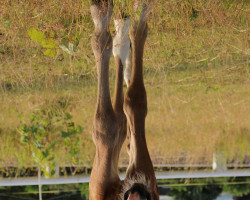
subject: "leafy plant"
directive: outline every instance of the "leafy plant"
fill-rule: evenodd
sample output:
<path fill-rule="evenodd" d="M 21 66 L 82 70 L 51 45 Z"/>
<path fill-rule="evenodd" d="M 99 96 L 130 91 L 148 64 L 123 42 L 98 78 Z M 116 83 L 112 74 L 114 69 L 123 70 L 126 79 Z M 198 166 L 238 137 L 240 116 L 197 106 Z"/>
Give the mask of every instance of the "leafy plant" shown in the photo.
<path fill-rule="evenodd" d="M 67 149 L 72 160 L 73 165 L 77 163 L 77 156 L 79 152 L 79 146 L 78 148 L 79 139 L 76 135 L 80 134 L 83 130 L 81 126 L 77 126 L 72 120 L 72 116 L 70 114 L 63 111 L 53 110 L 43 110 L 36 112 L 31 115 L 29 123 L 22 122 L 22 126 L 17 130 L 20 134 L 20 139 L 23 144 L 27 145 L 27 147 L 31 152 L 33 160 L 38 164 L 45 176 L 51 176 L 55 175 L 55 169 L 56 165 L 54 151 L 56 147 L 56 144 L 63 144 Z"/>
<path fill-rule="evenodd" d="M 66 123 L 65 124 L 65 129 L 61 131 L 61 135 L 64 141 L 64 145 L 69 148 L 69 154 L 71 158 L 73 164 L 77 164 L 78 160 L 77 161 L 77 156 L 80 150 L 78 146 L 80 140 L 78 136 L 75 136 L 79 134 L 83 131 L 83 130 L 81 126 L 76 126 L 74 122 L 70 121 L 72 118 L 72 116 L 68 113 L 66 113 L 64 119 Z"/>
<path fill-rule="evenodd" d="M 67 42 L 62 42 L 59 46 L 63 51 L 71 55 L 73 55 L 77 48 L 77 46 L 70 42 L 66 43 Z"/>
<path fill-rule="evenodd" d="M 73 55 L 76 50 L 79 43 L 80 39 L 82 35 L 80 32 L 76 34 L 75 38 L 74 39 L 74 43 L 63 40 L 58 46 L 53 38 L 49 37 L 49 38 L 41 31 L 34 28 L 30 28 L 28 31 L 28 36 L 29 34 L 30 39 L 41 44 L 42 47 L 46 49 L 43 53 L 45 55 L 51 57 L 55 57 L 56 55 L 56 49 L 60 48 L 61 49 L 65 52 L 71 55 Z"/>
<path fill-rule="evenodd" d="M 58 46 L 53 38 L 47 38 L 45 34 L 41 31 L 34 29 L 36 28 L 32 28 L 28 30 L 28 34 L 31 40 L 32 40 L 41 44 L 43 48 L 47 49 L 42 53 L 47 56 L 54 57 L 56 56 L 56 51 L 54 50 L 58 48 Z"/>

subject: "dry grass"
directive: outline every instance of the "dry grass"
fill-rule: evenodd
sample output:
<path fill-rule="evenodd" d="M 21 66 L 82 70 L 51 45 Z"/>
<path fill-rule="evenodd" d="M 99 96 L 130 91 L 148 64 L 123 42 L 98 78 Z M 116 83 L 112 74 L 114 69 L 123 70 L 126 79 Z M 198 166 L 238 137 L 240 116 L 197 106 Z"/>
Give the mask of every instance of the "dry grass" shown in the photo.
<path fill-rule="evenodd" d="M 166 81 L 162 81 L 154 86 L 149 88 L 148 94 L 149 102 L 149 113 L 147 121 L 147 129 L 151 138 L 149 138 L 149 143 L 154 151 L 155 155 L 165 155 L 170 158 L 176 155 L 186 155 L 191 158 L 197 163 L 200 158 L 205 157 L 205 160 L 211 160 L 213 153 L 217 151 L 222 151 L 230 159 L 239 156 L 236 154 L 244 155 L 249 153 L 249 142 L 250 137 L 249 130 L 249 121 L 250 117 L 249 112 L 249 81 L 240 80 L 237 83 L 225 84 L 229 71 L 226 69 L 220 71 L 216 70 L 207 70 L 204 72 L 185 72 L 185 77 L 180 79 L 173 74 L 169 75 Z M 204 81 L 204 74 L 210 76 L 209 80 Z M 243 68 L 237 68 L 242 73 L 246 70 Z M 217 76 L 221 79 L 218 83 L 215 76 Z M 234 72 L 234 78 L 237 78 L 237 74 Z M 239 79 L 243 79 L 245 77 L 240 75 Z"/>
<path fill-rule="evenodd" d="M 154 81 L 147 75 L 145 80 L 148 96 L 149 110 L 146 125 L 148 144 L 153 159 L 163 158 L 163 162 L 177 162 L 180 157 L 188 157 L 187 163 L 197 163 L 205 161 L 211 161 L 213 153 L 219 151 L 226 155 L 230 160 L 236 157 L 240 163 L 245 155 L 249 155 L 250 137 L 249 117 L 250 104 L 249 93 L 250 89 L 249 84 L 249 78 L 244 67 L 238 67 L 231 70 L 227 68 L 221 69 L 214 69 L 202 71 L 188 71 L 182 72 L 174 71 L 166 75 L 161 72 L 155 75 Z M 61 105 L 66 108 L 74 116 L 74 121 L 84 127 L 84 133 L 82 134 L 80 160 L 83 161 L 91 161 L 94 154 L 94 146 L 91 141 L 92 122 L 95 105 L 96 86 L 93 82 L 91 85 L 79 87 L 66 87 L 62 89 L 55 90 L 29 91 L 11 93 L 7 92 L 1 101 L 0 112 L 2 137 L 1 146 L 1 155 L 5 155 L 2 159 L 2 164 L 9 164 L 16 165 L 31 164 L 30 156 L 26 154 L 24 147 L 20 146 L 19 136 L 14 130 L 19 126 L 20 118 L 20 113 L 26 116 L 46 105 L 51 107 Z M 58 163 L 64 164 L 71 161 L 66 161 L 61 157 L 57 158 Z M 64 153 L 64 149 L 57 149 L 58 155 Z M 224 84 L 233 77 L 234 81 L 229 84 Z M 124 150 L 121 157 L 127 157 Z M 204 80 L 204 76 L 209 77 L 208 80 Z"/>
<path fill-rule="evenodd" d="M 185 162 L 194 163 L 205 161 L 211 161 L 213 153 L 219 151 L 226 155 L 229 160 L 237 158 L 241 163 L 245 155 L 250 155 L 250 113 L 249 48 L 250 44 L 248 22 L 250 17 L 248 1 L 218 0 L 204 1 L 206 0 L 172 1 L 155 1 L 149 24 L 150 29 L 145 50 L 145 83 L 148 94 L 148 114 L 146 126 L 149 149 L 153 158 L 162 157 L 169 162 L 177 162 L 180 155 L 188 158 Z M 4 0 L 0 7 L 0 137 L 0 166 L 13 165 L 27 165 L 33 162 L 24 147 L 20 145 L 19 136 L 16 131 L 20 123 L 20 114 L 27 118 L 34 111 L 38 110 L 47 105 L 54 106 L 61 106 L 71 113 L 75 122 L 84 127 L 81 142 L 80 160 L 85 164 L 92 161 L 94 153 L 94 146 L 91 141 L 92 121 L 95 107 L 96 89 L 96 70 L 90 44 L 91 33 L 93 29 L 93 24 L 90 18 L 89 7 L 90 1 L 12 1 Z M 52 58 L 43 55 L 44 48 L 29 38 L 27 32 L 30 27 L 43 31 L 48 38 L 53 38 L 58 45 L 63 41 L 75 44 L 79 41 L 76 52 L 71 56 L 57 48 L 57 56 Z M 115 71 L 112 57 L 110 73 L 111 90 L 113 90 Z M 62 156 L 58 156 L 57 162 L 62 164 L 69 163 Z M 58 148 L 56 153 L 60 155 L 64 153 L 64 148 Z M 115 12 L 117 12 L 119 1 L 115 1 Z M 124 149 L 122 156 L 126 154 Z"/>

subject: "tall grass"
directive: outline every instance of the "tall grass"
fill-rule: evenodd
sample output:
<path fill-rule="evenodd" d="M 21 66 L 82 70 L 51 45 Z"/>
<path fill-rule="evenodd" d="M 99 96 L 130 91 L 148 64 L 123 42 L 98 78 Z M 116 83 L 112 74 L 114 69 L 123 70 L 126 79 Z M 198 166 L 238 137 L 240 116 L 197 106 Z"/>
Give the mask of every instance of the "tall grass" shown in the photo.
<path fill-rule="evenodd" d="M 147 89 L 149 110 L 146 125 L 147 135 L 150 152 L 154 161 L 158 162 L 160 156 L 164 162 L 177 162 L 185 156 L 187 163 L 211 161 L 213 153 L 220 151 L 227 156 L 228 160 L 237 160 L 242 163 L 246 155 L 250 155 L 250 123 L 249 53 L 249 1 L 222 0 L 177 0 L 160 0 L 153 3 L 151 16 L 149 20 L 149 33 L 145 48 L 144 63 L 145 84 Z M 3 0 L 0 6 L 0 134 L 0 166 L 33 164 L 29 153 L 20 143 L 16 130 L 20 125 L 20 118 L 21 114 L 25 120 L 33 112 L 45 106 L 61 107 L 71 113 L 75 122 L 85 128 L 80 142 L 82 146 L 79 158 L 87 162 L 79 164 L 90 164 L 94 154 L 94 146 L 91 141 L 92 121 L 96 98 L 96 69 L 90 43 L 93 26 L 89 11 L 90 1 L 68 1 L 64 0 L 32 1 Z M 45 48 L 30 39 L 27 31 L 32 28 L 42 31 L 49 38 L 55 40 L 56 44 L 71 43 L 78 47 L 72 56 L 58 47 L 56 57 L 49 57 L 44 55 Z M 111 89 L 113 92 L 115 75 L 114 61 L 112 57 L 111 61 L 110 78 Z M 118 13 L 121 6 L 121 1 L 115 1 L 114 16 Z M 70 162 L 58 155 L 57 162 L 61 164 L 66 164 Z M 63 155 L 63 149 L 57 149 L 56 154 Z M 124 149 L 121 157 L 127 156 Z M 134 5 L 132 1 L 127 1 L 130 6 Z"/>

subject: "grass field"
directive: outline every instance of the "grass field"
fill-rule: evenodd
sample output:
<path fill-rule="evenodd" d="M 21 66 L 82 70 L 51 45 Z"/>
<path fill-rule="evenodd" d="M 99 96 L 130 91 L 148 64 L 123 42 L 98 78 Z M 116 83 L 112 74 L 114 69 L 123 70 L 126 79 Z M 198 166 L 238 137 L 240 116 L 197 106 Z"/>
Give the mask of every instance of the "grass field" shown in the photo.
<path fill-rule="evenodd" d="M 230 160 L 242 162 L 245 156 L 250 156 L 250 83 L 249 48 L 250 44 L 248 23 L 250 18 L 248 1 L 220 0 L 204 1 L 206 0 L 168 1 L 162 0 L 155 2 L 149 24 L 149 34 L 145 48 L 144 65 L 145 84 L 148 96 L 148 115 L 146 121 L 147 140 L 151 156 L 155 163 L 160 156 L 170 163 L 178 162 L 180 157 L 186 157 L 185 163 L 196 163 L 212 160 L 213 153 L 222 152 Z M 32 113 L 42 109 L 57 109 L 69 112 L 72 116 L 75 123 L 83 126 L 83 132 L 80 137 L 79 145 L 80 151 L 77 155 L 77 164 L 91 165 L 95 150 L 91 139 L 92 123 L 95 108 L 97 84 L 95 63 L 91 48 L 90 42 L 93 26 L 89 11 L 89 1 L 21 1 L 12 1 L 4 0 L 0 8 L 0 137 L 0 166 L 22 166 L 35 164 L 28 147 L 20 142 L 20 135 L 17 130 L 21 125 L 22 119 L 28 123 L 28 118 Z M 56 162 L 63 165 L 72 163 L 72 159 L 68 156 L 68 149 L 58 143 L 54 150 Z M 52 41 L 54 47 L 45 47 L 38 42 L 34 42 L 28 35 L 28 31 L 33 28 L 40 31 L 44 34 L 47 41 Z M 113 92 L 115 76 L 114 61 L 112 57 L 110 73 L 110 87 Z M 68 47 L 72 44 L 75 48 L 70 54 L 58 47 L 62 44 Z M 57 53 L 52 56 L 47 56 L 43 53 L 48 49 Z M 115 1 L 115 12 L 117 12 L 119 1 Z M 122 158 L 126 157 L 126 153 L 123 149 Z"/>

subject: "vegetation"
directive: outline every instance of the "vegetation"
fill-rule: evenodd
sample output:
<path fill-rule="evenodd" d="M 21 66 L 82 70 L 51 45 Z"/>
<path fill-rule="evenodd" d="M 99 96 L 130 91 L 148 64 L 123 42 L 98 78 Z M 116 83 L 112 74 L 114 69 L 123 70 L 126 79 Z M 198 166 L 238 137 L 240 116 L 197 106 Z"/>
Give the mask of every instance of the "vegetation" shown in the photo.
<path fill-rule="evenodd" d="M 242 197 L 250 193 L 249 184 L 249 177 L 236 177 L 232 178 L 228 177 L 220 178 L 192 179 L 186 179 L 166 180 L 162 180 L 158 183 L 160 187 L 170 187 L 169 191 L 165 192 L 166 195 L 172 196 L 174 200 L 179 200 L 183 199 L 188 200 L 196 199 L 207 200 L 211 200 L 215 199 L 222 193 L 230 194 L 235 197 Z"/>
<path fill-rule="evenodd" d="M 73 165 L 78 163 L 78 158 L 79 148 L 78 144 L 80 139 L 77 135 L 82 132 L 82 127 L 76 126 L 74 122 L 70 121 L 72 117 L 69 113 L 60 112 L 57 110 L 53 111 L 41 110 L 41 111 L 34 113 L 30 116 L 30 123 L 26 124 L 24 121 L 22 127 L 18 131 L 21 137 L 21 142 L 26 145 L 27 149 L 32 155 L 32 157 L 35 162 L 42 170 L 46 177 L 55 175 L 56 171 L 55 146 L 59 145 L 58 149 L 65 148 L 69 155 L 64 155 L 64 159 L 68 157 L 70 158 Z"/>
<path fill-rule="evenodd" d="M 149 23 L 149 33 L 145 48 L 144 63 L 145 84 L 147 89 L 148 99 L 148 112 L 146 127 L 149 149 L 154 162 L 176 163 L 185 157 L 185 163 L 192 163 L 211 162 L 214 152 L 221 152 L 230 161 L 243 163 L 245 156 L 250 155 L 250 120 L 249 41 L 249 2 L 245 0 L 185 0 L 171 1 L 160 0 L 154 2 Z M 33 124 L 29 119 L 32 114 L 45 112 L 53 112 L 57 110 L 62 113 L 69 113 L 72 117 L 71 121 L 83 127 L 83 131 L 79 136 L 77 161 L 72 163 L 72 156 L 61 156 L 69 154 L 70 148 L 60 148 L 65 146 L 64 140 L 51 130 L 57 144 L 50 150 L 59 165 L 91 165 L 95 150 L 91 139 L 92 121 L 95 108 L 96 94 L 96 70 L 90 42 L 93 25 L 89 11 L 90 1 L 81 0 L 31 1 L 3 0 L 0 6 L 0 134 L 0 166 L 27 166 L 35 163 L 32 157 L 32 151 L 27 151 L 27 146 L 22 144 L 18 130 L 23 127 L 23 121 L 27 124 Z M 111 91 L 113 92 L 115 76 L 114 61 L 112 57 L 111 61 L 110 78 Z M 114 16 L 116 16 L 122 4 L 117 0 L 115 4 Z M 122 151 L 122 159 L 127 158 L 125 150 Z M 41 117 L 46 120 L 50 119 L 47 114 Z M 130 7 L 133 2 L 128 0 Z M 128 6 L 127 14 L 131 13 Z M 111 30 L 113 34 L 114 29 L 112 24 Z"/>
<path fill-rule="evenodd" d="M 65 200 L 78 200 L 80 199 L 85 200 L 89 198 L 88 184 L 84 183 L 85 184 L 77 184 L 57 185 L 46 185 L 42 186 L 42 195 L 43 199 L 57 199 L 59 198 Z M 30 199 L 39 199 L 39 195 L 38 186 L 20 186 L 18 187 L 0 187 L 0 197 L 4 197 L 4 199 L 8 200 L 17 199 L 21 197 L 23 198 Z"/>
<path fill-rule="evenodd" d="M 213 200 L 222 193 L 230 194 L 235 197 L 233 199 L 242 197 L 244 199 L 244 195 L 250 194 L 250 181 L 249 177 L 237 177 L 233 178 L 217 178 L 195 179 L 180 179 L 158 180 L 159 191 L 160 195 L 166 195 L 171 197 L 176 200 L 180 199 L 183 200 L 191 200 L 195 199 L 200 200 Z M 60 198 L 67 199 L 89 199 L 88 183 L 83 183 L 81 184 L 53 185 L 46 185 L 42 186 L 43 196 L 44 199 Z M 10 199 L 22 197 L 36 199 L 38 198 L 38 186 L 23 186 L 19 187 L 0 187 L 0 198 L 2 195 L 6 199 Z"/>

